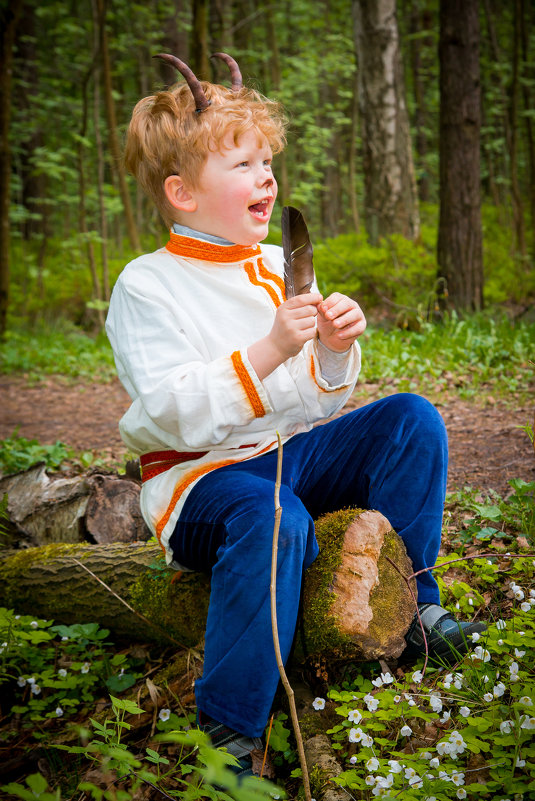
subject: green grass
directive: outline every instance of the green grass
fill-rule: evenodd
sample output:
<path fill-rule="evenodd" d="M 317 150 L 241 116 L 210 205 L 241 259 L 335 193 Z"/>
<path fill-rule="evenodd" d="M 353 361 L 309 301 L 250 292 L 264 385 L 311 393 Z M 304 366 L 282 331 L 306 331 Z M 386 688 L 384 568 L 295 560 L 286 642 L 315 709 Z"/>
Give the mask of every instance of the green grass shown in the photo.
<path fill-rule="evenodd" d="M 111 348 L 105 334 L 91 336 L 70 324 L 61 323 L 48 328 L 42 326 L 33 331 L 17 330 L 8 332 L 4 343 L 0 344 L 0 369 L 2 373 L 9 374 L 23 373 L 31 380 L 39 380 L 48 375 L 60 375 L 65 378 L 106 382 L 112 380 L 116 374 Z"/>
<path fill-rule="evenodd" d="M 370 327 L 362 337 L 363 361 L 361 381 L 384 385 L 395 382 L 397 390 L 431 393 L 442 393 L 451 387 L 459 398 L 482 398 L 482 390 L 503 397 L 513 393 L 527 393 L 534 377 L 535 337 L 535 323 L 513 323 L 504 315 L 497 317 L 480 314 L 461 319 L 454 315 L 442 323 L 420 323 L 420 331 Z"/>

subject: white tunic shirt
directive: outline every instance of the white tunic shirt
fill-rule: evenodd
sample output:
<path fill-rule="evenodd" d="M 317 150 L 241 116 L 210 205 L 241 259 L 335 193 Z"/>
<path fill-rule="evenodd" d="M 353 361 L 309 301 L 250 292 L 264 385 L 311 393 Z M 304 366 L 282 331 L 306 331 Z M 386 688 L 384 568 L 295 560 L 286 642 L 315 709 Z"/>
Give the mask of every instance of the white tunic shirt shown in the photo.
<path fill-rule="evenodd" d="M 141 455 L 158 451 L 178 451 L 184 460 L 144 482 L 141 491 L 141 511 L 148 525 L 160 542 L 169 564 L 174 559 L 167 546 L 185 500 L 196 482 L 210 470 L 264 453 L 277 446 L 277 431 L 283 442 L 296 433 L 310 429 L 316 421 L 333 415 L 343 406 L 353 390 L 360 368 L 360 351 L 358 343 L 353 344 L 345 360 L 345 377 L 332 387 L 322 375 L 317 340 L 308 341 L 298 355 L 289 359 L 261 382 L 247 357 L 248 347 L 271 331 L 277 307 L 285 300 L 282 249 L 271 245 L 250 247 L 217 244 L 173 233 L 166 247 L 133 260 L 125 268 L 114 286 L 106 326 L 120 378 L 133 402 L 119 423 L 121 436 L 131 452 Z"/>

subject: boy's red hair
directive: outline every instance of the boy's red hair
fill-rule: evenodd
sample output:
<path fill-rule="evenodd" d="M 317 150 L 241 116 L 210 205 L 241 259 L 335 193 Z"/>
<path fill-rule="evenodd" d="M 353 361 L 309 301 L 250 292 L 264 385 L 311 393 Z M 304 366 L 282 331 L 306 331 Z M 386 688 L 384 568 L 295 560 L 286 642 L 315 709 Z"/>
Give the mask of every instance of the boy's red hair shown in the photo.
<path fill-rule="evenodd" d="M 280 152 L 285 144 L 285 120 L 279 104 L 264 97 L 254 90 L 243 87 L 237 91 L 207 82 L 200 83 L 211 105 L 200 114 L 195 113 L 195 103 L 189 87 L 185 82 L 142 99 L 135 106 L 127 133 L 124 158 L 127 169 L 136 177 L 143 189 L 154 202 L 168 226 L 172 223 L 174 215 L 164 193 L 164 180 L 171 175 L 180 175 L 186 187 L 197 189 L 201 170 L 210 151 L 220 150 L 230 131 L 236 144 L 243 133 L 252 129 L 258 131 L 259 139 L 266 138 L 274 153 Z"/>

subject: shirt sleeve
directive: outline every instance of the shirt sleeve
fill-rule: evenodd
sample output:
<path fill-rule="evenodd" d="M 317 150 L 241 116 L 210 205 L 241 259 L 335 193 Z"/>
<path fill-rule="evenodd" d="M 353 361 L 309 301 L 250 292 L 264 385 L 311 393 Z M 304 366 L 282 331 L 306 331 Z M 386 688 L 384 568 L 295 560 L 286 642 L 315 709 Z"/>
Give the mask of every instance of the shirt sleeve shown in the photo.
<path fill-rule="evenodd" d="M 175 449 L 204 450 L 221 443 L 236 426 L 246 426 L 250 421 L 268 414 L 272 409 L 266 393 L 247 357 L 246 347 L 211 360 L 200 335 L 184 310 L 177 310 L 177 304 L 162 296 L 148 294 L 119 280 L 114 289 L 106 325 L 107 332 L 113 349 L 119 376 L 134 402 L 121 420 L 121 434 L 128 441 L 128 431 L 138 431 L 146 441 L 165 439 L 166 446 Z"/>

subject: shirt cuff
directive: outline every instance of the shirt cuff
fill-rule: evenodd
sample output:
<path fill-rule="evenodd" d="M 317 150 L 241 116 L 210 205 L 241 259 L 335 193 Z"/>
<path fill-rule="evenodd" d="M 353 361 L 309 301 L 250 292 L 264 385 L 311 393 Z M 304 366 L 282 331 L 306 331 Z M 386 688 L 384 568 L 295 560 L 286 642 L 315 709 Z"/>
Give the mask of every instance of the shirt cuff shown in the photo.
<path fill-rule="evenodd" d="M 331 350 L 324 345 L 317 336 L 315 343 L 317 355 L 321 371 L 322 378 L 331 386 L 338 386 L 344 384 L 348 368 L 351 358 L 351 347 L 346 351 L 341 353 Z"/>

